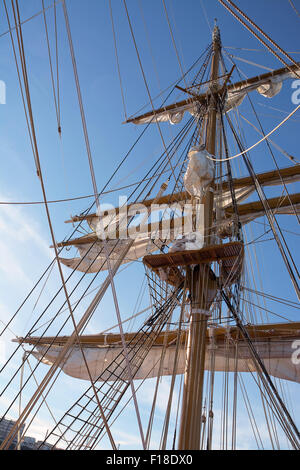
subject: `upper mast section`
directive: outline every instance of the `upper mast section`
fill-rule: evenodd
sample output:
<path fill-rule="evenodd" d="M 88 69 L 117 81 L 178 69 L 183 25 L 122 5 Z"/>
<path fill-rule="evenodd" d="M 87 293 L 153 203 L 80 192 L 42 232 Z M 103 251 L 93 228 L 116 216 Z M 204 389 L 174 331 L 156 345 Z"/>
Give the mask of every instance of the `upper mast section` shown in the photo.
<path fill-rule="evenodd" d="M 186 273 L 190 289 L 191 307 L 190 326 L 186 361 L 179 437 L 178 444 L 179 449 L 191 449 L 196 450 L 200 449 L 200 442 L 202 422 L 202 408 L 205 364 L 207 324 L 210 306 L 215 297 L 217 285 L 215 279 L 211 275 L 210 262 L 204 264 L 194 265 L 192 269 L 188 267 Z M 219 27 L 215 24 L 213 32 L 213 52 L 211 66 L 210 85 L 208 91 L 208 109 L 206 117 L 206 148 L 209 154 L 215 154 L 215 149 L 217 114 L 217 94 L 219 65 L 221 41 Z M 204 230 L 205 248 L 211 244 L 214 197 L 214 177 L 210 183 L 201 202 L 204 206 Z"/>
<path fill-rule="evenodd" d="M 213 52 L 211 68 L 211 77 L 210 75 L 211 82 L 209 90 L 210 92 L 208 111 L 206 119 L 207 124 L 206 127 L 206 149 L 210 155 L 215 155 L 216 145 L 217 110 L 217 96 L 219 69 L 219 64 L 221 45 L 220 31 L 216 23 L 215 24 L 212 36 L 213 44 Z M 213 219 L 213 205 L 214 201 L 213 188 L 213 180 L 208 189 L 204 198 L 204 233 L 207 246 L 211 243 L 211 230 Z"/>
<path fill-rule="evenodd" d="M 217 24 L 217 20 L 215 17 L 214 22 L 214 29 L 212 35 L 213 40 L 213 44 L 215 44 L 219 43 L 219 47 L 221 45 L 220 32 L 220 31 Z"/>
<path fill-rule="evenodd" d="M 217 113 L 216 104 L 216 93 L 218 86 L 219 64 L 221 45 L 221 40 L 220 31 L 215 18 L 215 24 L 212 35 L 213 47 L 213 51 L 211 71 L 211 77 L 210 75 L 211 82 L 209 90 L 210 90 L 210 96 L 207 120 L 207 138 L 206 147 L 208 152 L 214 155 L 215 153 L 215 146 L 216 124 Z"/>

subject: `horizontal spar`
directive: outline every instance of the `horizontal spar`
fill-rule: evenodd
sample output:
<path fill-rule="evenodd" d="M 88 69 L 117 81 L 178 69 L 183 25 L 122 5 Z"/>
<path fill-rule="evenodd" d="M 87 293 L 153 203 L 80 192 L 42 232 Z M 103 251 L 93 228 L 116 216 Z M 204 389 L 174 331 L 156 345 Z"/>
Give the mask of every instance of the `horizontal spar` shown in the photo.
<path fill-rule="evenodd" d="M 300 383 L 300 368 L 296 363 L 294 341 L 299 339 L 300 323 L 295 323 L 247 325 L 246 328 L 255 348 L 264 362 L 269 374 L 279 378 Z M 225 327 L 210 328 L 206 336 L 206 345 L 214 345 L 213 349 L 208 347 L 204 366 L 206 370 L 210 370 L 211 362 L 211 352 L 214 351 L 215 361 L 214 371 L 241 372 L 255 372 L 255 366 L 248 345 L 242 337 L 237 327 L 226 328 Z M 121 336 L 116 334 L 103 335 L 83 336 L 79 337 L 94 380 L 111 380 L 110 366 L 122 353 Z M 164 376 L 171 375 L 173 371 L 178 335 L 178 330 L 161 333 L 148 353 L 142 364 L 136 372 L 135 379 L 143 379 L 151 377 L 157 377 L 158 373 Z M 17 339 L 18 342 L 36 345 L 36 350 L 33 354 L 37 359 L 46 364 L 51 365 L 69 337 L 49 338 L 35 338 Z M 67 375 L 84 380 L 88 379 L 85 365 L 82 358 L 82 354 L 79 347 L 75 345 L 61 368 Z M 184 373 L 186 352 L 185 348 L 187 331 L 181 331 L 177 374 Z M 163 366 L 160 369 L 160 361 L 166 338 L 166 347 Z M 123 379 L 127 381 L 126 373 L 120 366 L 120 371 L 115 370 L 116 377 L 120 373 Z M 125 334 L 126 341 L 130 343 L 136 333 Z M 131 357 L 134 362 L 134 341 L 131 345 L 133 349 L 128 350 Z M 54 343 L 49 347 L 53 339 Z M 238 357 L 235 356 L 238 350 Z"/>
<path fill-rule="evenodd" d="M 279 185 L 282 181 L 286 184 L 300 181 L 300 165 L 295 165 L 276 170 L 256 174 L 259 184 L 266 186 Z M 185 191 L 184 191 L 173 194 L 166 195 L 156 200 L 156 204 L 171 204 L 184 201 L 190 201 L 190 195 Z M 238 178 L 233 178 L 233 187 L 237 189 L 250 187 L 254 188 L 253 179 L 249 176 Z M 99 216 L 95 212 L 84 216 L 75 216 L 71 219 L 66 221 L 66 223 L 72 223 L 84 220 L 89 220 Z M 146 207 L 149 207 L 153 204 L 154 198 L 140 201 L 128 205 L 128 211 L 134 205 L 142 204 Z M 215 184 L 215 191 L 229 191 L 229 184 L 227 181 L 223 181 L 221 185 Z M 105 216 L 112 214 L 118 215 L 121 209 L 119 206 L 117 208 L 110 210 L 104 212 Z"/>
<path fill-rule="evenodd" d="M 148 112 L 138 116 L 134 116 L 128 119 L 125 123 L 143 124 L 148 122 L 165 121 L 169 120 L 174 124 L 178 123 L 182 119 L 184 112 L 188 111 L 193 115 L 198 113 L 197 106 L 206 105 L 208 100 L 207 92 L 198 95 L 194 95 L 186 99 Z M 231 84 L 226 87 L 227 92 L 228 110 L 240 104 L 243 99 L 241 95 L 239 100 L 238 94 L 244 94 L 253 90 L 264 88 L 264 84 L 267 87 L 274 82 L 277 86 L 279 81 L 293 76 L 292 71 L 300 71 L 300 62 L 296 65 L 292 65 L 288 68 L 286 67 L 282 68 L 244 80 Z M 217 95 L 223 95 L 224 88 L 221 84 L 219 88 L 215 93 Z M 273 96 L 272 92 L 269 97 Z M 264 90 L 261 91 L 263 95 Z"/>
<path fill-rule="evenodd" d="M 293 208 L 291 204 L 295 207 L 295 211 L 299 213 L 300 208 L 298 207 L 300 203 L 300 193 L 295 193 L 288 196 L 283 196 L 266 199 L 268 206 L 273 210 L 277 210 L 280 215 L 280 213 L 293 214 Z M 241 218 L 251 216 L 255 218 L 261 216 L 264 211 L 264 208 L 261 201 L 256 201 L 251 203 L 239 204 L 237 206 L 237 212 Z M 174 219 L 166 219 L 158 224 L 157 229 L 155 227 L 154 224 L 149 224 L 141 227 L 141 233 L 149 234 L 156 230 L 157 230 L 157 236 L 156 238 L 159 238 L 159 232 L 164 229 L 163 224 L 170 221 L 170 229 L 172 230 L 176 227 L 184 227 L 184 218 L 179 217 Z M 91 233 L 75 239 L 64 242 L 57 243 L 58 247 L 83 245 L 84 244 L 98 242 L 99 238 L 95 232 L 91 232 Z M 233 215 L 234 211 L 233 207 L 231 206 L 225 209 L 225 214 L 228 219 Z M 116 239 L 119 235 L 119 229 L 116 232 Z M 240 220 L 246 224 L 247 220 Z M 130 227 L 134 230 L 134 225 Z"/>
<path fill-rule="evenodd" d="M 282 338 L 299 336 L 300 332 L 300 322 L 288 322 L 284 323 L 257 324 L 253 325 L 249 324 L 245 327 L 251 339 L 268 338 Z M 81 344 L 89 346 L 111 346 L 121 344 L 121 334 L 109 333 L 107 334 L 85 335 L 80 335 L 80 340 Z M 38 345 L 64 345 L 68 339 L 68 336 L 54 337 L 37 337 L 17 338 L 12 341 L 24 344 Z M 226 338 L 229 330 L 232 339 L 242 339 L 240 331 L 235 325 L 229 328 L 221 327 L 217 327 L 213 328 L 215 340 L 223 342 Z M 163 345 L 167 337 L 167 344 L 172 344 L 176 343 L 178 336 L 178 330 L 174 330 L 167 332 L 162 332 L 156 339 L 154 345 Z M 137 337 L 137 333 L 124 333 L 126 342 L 130 342 L 135 337 Z M 187 331 L 183 329 L 181 336 L 181 342 L 185 342 Z M 206 335 L 208 342 L 210 335 L 208 331 Z"/>

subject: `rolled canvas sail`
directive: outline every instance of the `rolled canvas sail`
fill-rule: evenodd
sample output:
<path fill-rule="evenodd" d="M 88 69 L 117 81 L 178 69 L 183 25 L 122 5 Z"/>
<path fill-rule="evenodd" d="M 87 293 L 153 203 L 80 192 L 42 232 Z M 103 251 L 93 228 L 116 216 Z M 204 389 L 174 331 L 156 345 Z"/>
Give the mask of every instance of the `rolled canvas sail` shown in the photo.
<path fill-rule="evenodd" d="M 295 338 L 290 339 L 275 339 L 252 341 L 269 374 L 278 378 L 300 383 L 300 367 L 292 361 L 292 355 L 294 351 L 293 344 Z M 236 363 L 235 352 L 235 347 L 232 343 L 219 345 L 214 351 L 215 357 L 215 370 L 233 372 L 255 372 L 257 369 L 254 364 L 248 347 L 245 343 L 239 342 L 238 347 L 238 358 Z M 122 352 L 122 348 L 119 344 L 115 346 L 106 346 L 84 347 L 84 353 L 94 381 L 101 375 L 101 381 L 110 380 L 109 371 L 105 371 L 108 365 Z M 79 379 L 90 380 L 79 348 L 74 346 L 61 368 L 66 374 Z M 152 347 L 142 365 L 138 370 L 135 379 L 143 379 L 157 376 L 160 365 L 160 360 L 164 346 L 158 345 Z M 49 348 L 44 346 L 36 346 L 35 358 L 50 366 L 54 363 L 61 349 L 61 345 L 54 345 Z M 176 348 L 174 344 L 166 348 L 165 356 L 161 373 L 164 377 L 173 373 Z M 179 351 L 177 374 L 183 374 L 185 369 L 186 351 L 183 344 Z M 210 371 L 212 350 L 208 348 L 205 361 L 205 369 Z M 121 374 L 121 368 L 114 371 L 116 375 Z"/>
<path fill-rule="evenodd" d="M 68 259 L 66 258 L 60 258 L 60 261 L 65 265 L 72 269 L 75 269 L 82 272 L 92 273 L 108 269 L 106 260 L 107 260 L 103 250 L 103 242 L 100 246 L 94 246 L 91 244 L 82 245 L 78 247 L 81 257 Z M 137 239 L 129 250 L 122 263 L 125 264 L 138 259 L 146 255 L 147 254 L 157 250 L 161 247 L 163 243 L 158 241 L 154 241 L 148 238 L 144 238 L 140 239 Z M 123 249 L 128 240 L 120 240 L 120 245 L 118 249 L 114 249 L 114 252 L 109 255 L 110 262 L 112 267 L 115 261 L 117 261 L 120 255 L 120 248 Z M 114 245 L 116 245 L 116 240 L 113 240 Z"/>
<path fill-rule="evenodd" d="M 237 107 L 242 103 L 248 92 L 256 90 L 260 94 L 266 98 L 271 98 L 277 95 L 281 90 L 283 81 L 290 78 L 298 78 L 296 74 L 285 69 L 279 74 L 275 76 L 270 75 L 268 78 L 262 78 L 258 77 L 257 81 L 249 85 L 247 81 L 239 86 L 230 87 L 225 102 L 225 113 Z M 193 116 L 201 114 L 201 107 L 195 99 L 191 98 L 190 101 L 186 100 L 171 110 L 169 109 L 157 111 L 130 119 L 129 122 L 132 122 L 136 124 L 145 124 L 151 122 L 169 122 L 172 124 L 176 124 L 180 122 L 184 116 L 185 112 L 189 112 Z M 296 73 L 300 73 L 300 69 L 296 69 Z"/>

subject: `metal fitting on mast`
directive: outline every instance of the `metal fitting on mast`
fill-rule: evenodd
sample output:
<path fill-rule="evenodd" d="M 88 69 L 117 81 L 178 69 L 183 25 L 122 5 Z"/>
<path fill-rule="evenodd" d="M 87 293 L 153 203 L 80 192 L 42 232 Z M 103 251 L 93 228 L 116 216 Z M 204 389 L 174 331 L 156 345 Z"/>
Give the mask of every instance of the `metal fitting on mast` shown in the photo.
<path fill-rule="evenodd" d="M 214 44 L 218 44 L 220 47 L 221 42 L 220 31 L 218 26 L 217 25 L 217 19 L 213 20 L 215 21 L 214 27 L 212 35 L 212 39 Z"/>

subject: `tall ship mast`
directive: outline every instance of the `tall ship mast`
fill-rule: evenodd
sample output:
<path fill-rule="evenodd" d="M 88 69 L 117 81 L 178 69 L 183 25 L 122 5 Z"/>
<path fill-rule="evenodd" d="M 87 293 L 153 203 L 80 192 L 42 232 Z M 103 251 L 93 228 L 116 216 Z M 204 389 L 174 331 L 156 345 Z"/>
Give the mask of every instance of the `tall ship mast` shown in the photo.
<path fill-rule="evenodd" d="M 210 264 L 192 266 L 187 273 L 191 283 L 189 287 L 191 299 L 191 311 L 188 347 L 187 366 L 185 374 L 182 407 L 182 414 L 179 441 L 179 449 L 199 449 L 200 445 L 204 370 L 206 342 L 207 323 L 210 307 L 214 299 L 213 291 L 216 293 L 215 280 L 209 280 Z M 216 148 L 217 105 L 214 93 L 218 87 L 219 65 L 220 50 L 221 46 L 219 29 L 216 25 L 213 32 L 213 44 L 210 86 L 211 96 L 208 95 L 208 110 L 205 125 L 207 130 L 205 146 L 208 153 L 215 156 Z M 211 181 L 204 197 L 204 235 L 205 239 L 204 246 L 210 247 L 212 236 L 211 230 L 213 217 L 213 181 Z"/>
<path fill-rule="evenodd" d="M 234 60 L 226 65 L 220 30 L 215 20 L 210 44 L 195 63 L 184 72 L 158 107 L 154 106 L 134 33 L 134 27 L 125 1 L 125 12 L 149 100 L 149 109 L 126 118 L 126 125 L 143 125 L 143 131 L 102 190 L 98 189 L 98 176 L 94 166 L 66 1 L 54 2 L 55 36 L 57 49 L 57 15 L 60 10 L 67 35 L 93 191 L 93 202 L 85 211 L 65 221 L 73 227 L 71 235 L 58 243 L 55 237 L 39 148 L 23 30 L 18 1 L 12 1 L 11 10 L 5 7 L 10 31 L 12 18 L 17 41 L 11 36 L 30 137 L 36 170 L 41 187 L 54 256 L 52 261 L 22 304 L 5 324 L 0 334 L 7 334 L 37 292 L 39 313 L 25 333 L 14 335 L 9 356 L 1 368 L 1 395 L 7 398 L 2 420 L 14 418 L 14 423 L 0 445 L 0 449 L 19 448 L 44 409 L 51 415 L 52 425 L 39 445 L 70 450 L 118 449 L 119 422 L 129 409 L 134 419 L 139 443 L 134 445 L 144 450 L 153 448 L 187 450 L 235 449 L 239 447 L 239 432 L 246 415 L 258 448 L 281 448 L 300 449 L 299 418 L 288 398 L 288 384 L 300 384 L 300 323 L 297 316 L 300 295 L 297 265 L 280 222 L 282 215 L 299 221 L 300 193 L 290 191 L 300 179 L 300 166 L 298 160 L 273 142 L 273 134 L 294 117 L 299 105 L 274 129 L 266 134 L 259 120 L 256 128 L 240 111 L 241 104 L 248 99 L 253 116 L 257 116 L 251 97 L 255 93 L 269 100 L 279 94 L 285 81 L 300 79 L 300 65 L 285 52 L 282 67 L 243 79 Z M 110 182 L 148 129 L 157 127 L 163 151 L 151 161 L 149 169 L 137 183 L 110 190 Z M 271 240 L 295 299 L 281 298 L 274 293 L 260 292 L 253 263 L 262 264 L 255 256 L 256 243 Z M 232 2 L 221 2 L 252 34 L 254 25 L 264 43 L 267 38 L 275 48 L 279 46 Z M 271 155 L 273 166 L 266 171 L 257 171 L 251 151 L 260 145 Z M 44 4 L 43 10 L 55 104 L 58 112 L 58 62 L 56 84 Z M 109 328 L 89 335 L 89 328 L 103 313 L 112 320 Z M 257 141 L 248 146 L 240 126 L 243 119 L 256 129 Z M 122 313 L 121 296 L 136 298 L 134 311 L 125 319 Z M 249 240 L 247 229 L 261 219 L 267 228 L 262 235 Z M 44 291 L 54 266 L 60 287 L 49 296 Z M 272 311 L 268 305 L 273 302 L 296 313 L 289 318 Z M 107 204 L 105 196 L 125 190 L 118 204 Z M 62 391 L 65 377 L 76 391 L 64 399 Z M 273 151 L 274 146 L 290 163 L 279 167 Z M 143 404 L 143 392 L 151 382 L 152 386 L 147 408 Z M 163 382 L 168 384 L 163 406 L 158 402 Z M 266 445 L 255 413 L 265 425 Z M 173 125 L 171 138 L 166 140 L 163 129 Z M 57 112 L 58 135 L 61 140 L 63 129 Z M 164 11 L 174 40 L 166 5 L 163 0 Z M 140 293 L 135 284 L 137 277 L 143 278 Z M 253 390 L 258 402 L 252 403 L 248 396 Z M 56 410 L 54 403 L 59 394 L 60 403 Z M 132 268 L 137 274 L 125 278 Z M 180 99 L 173 99 L 174 92 L 180 92 Z M 109 3 L 114 35 L 113 11 Z M 141 149 L 150 155 L 147 145 Z M 93 282 L 102 279 L 97 288 Z M 267 261 L 272 272 L 272 260 Z"/>

